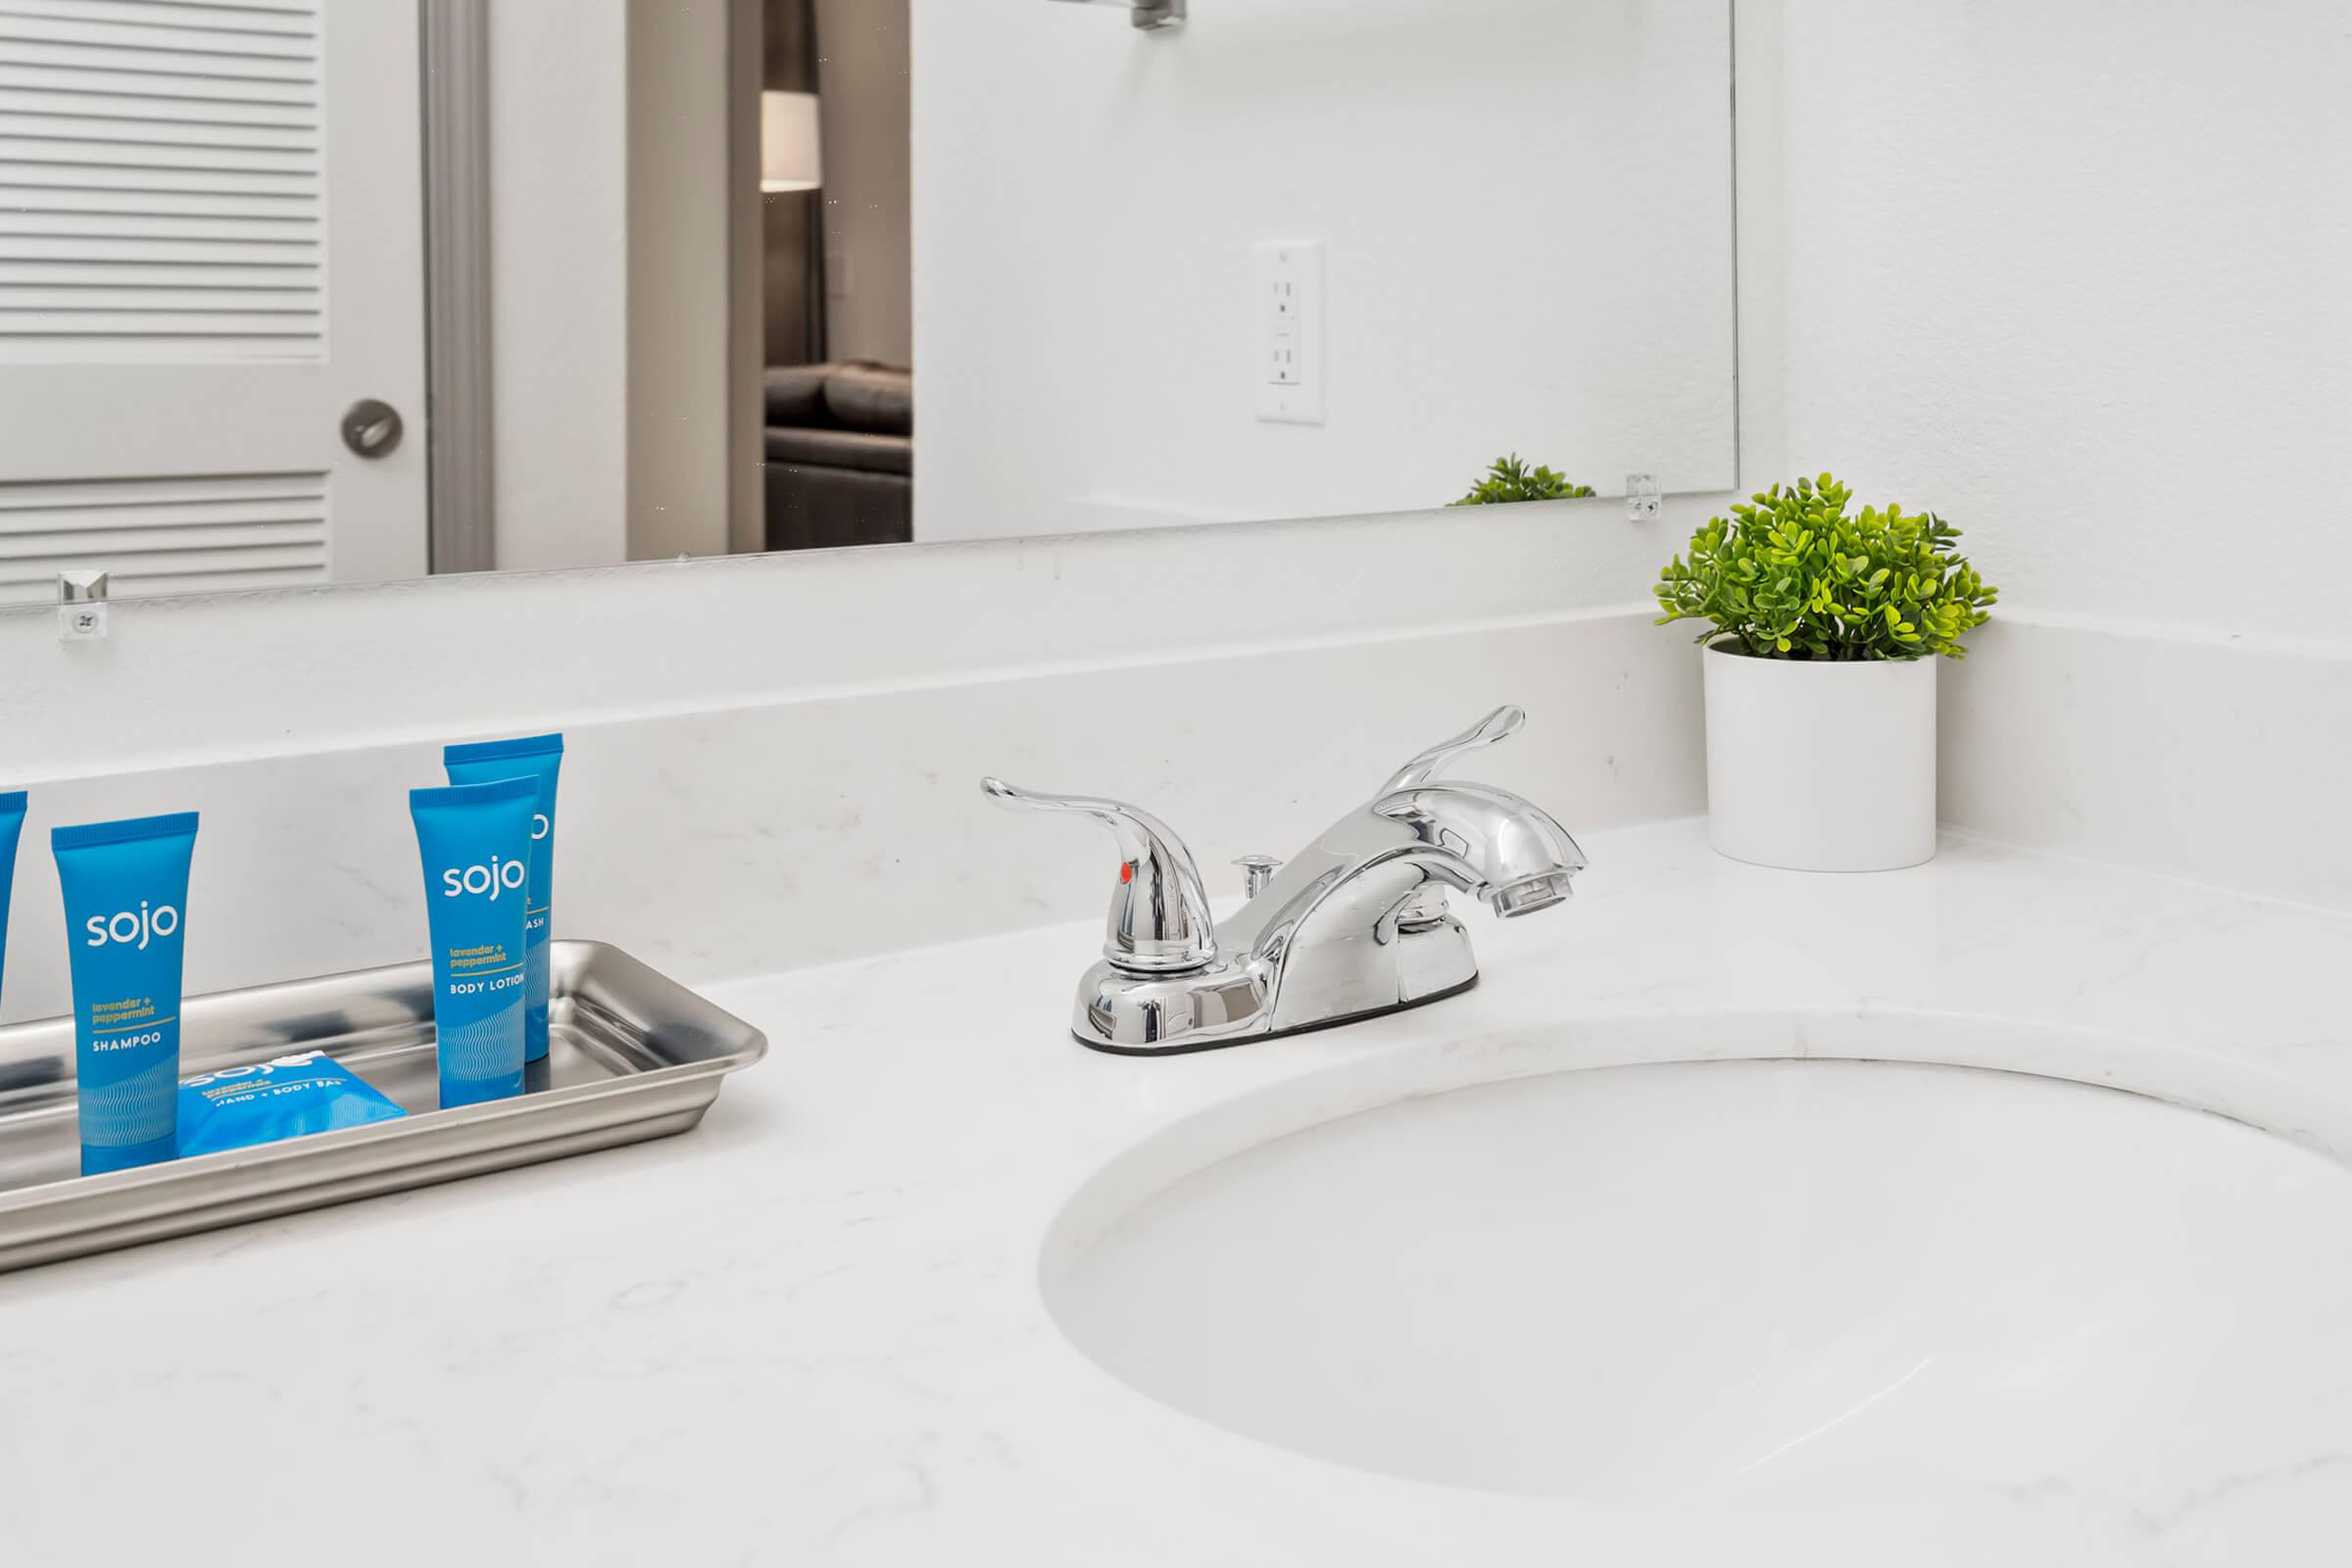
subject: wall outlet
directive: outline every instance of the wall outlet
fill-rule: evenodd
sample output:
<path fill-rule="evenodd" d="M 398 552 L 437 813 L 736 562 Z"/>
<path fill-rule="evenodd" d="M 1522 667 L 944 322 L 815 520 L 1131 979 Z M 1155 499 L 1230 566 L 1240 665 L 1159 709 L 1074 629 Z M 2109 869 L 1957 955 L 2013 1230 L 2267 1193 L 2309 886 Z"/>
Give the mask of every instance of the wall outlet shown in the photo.
<path fill-rule="evenodd" d="M 1320 424 L 1325 420 L 1323 347 L 1323 298 L 1324 247 L 1321 241 L 1263 242 L 1252 248 L 1251 308 L 1252 377 L 1257 417 L 1264 421 Z"/>

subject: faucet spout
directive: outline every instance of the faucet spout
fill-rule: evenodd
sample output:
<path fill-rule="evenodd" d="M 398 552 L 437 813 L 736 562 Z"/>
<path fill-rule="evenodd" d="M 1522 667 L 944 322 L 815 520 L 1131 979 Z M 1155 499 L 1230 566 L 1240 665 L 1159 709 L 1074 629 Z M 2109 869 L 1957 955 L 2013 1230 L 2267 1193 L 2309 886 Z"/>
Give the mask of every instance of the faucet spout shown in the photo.
<path fill-rule="evenodd" d="M 1563 903 L 1587 859 L 1571 836 L 1547 812 L 1508 791 L 1471 783 L 1421 784 L 1390 792 L 1344 817 L 1280 872 L 1266 889 L 1219 927 L 1223 944 L 1264 975 L 1273 1032 L 1407 1005 L 1466 988 L 1477 975 L 1466 933 L 1445 905 L 1447 889 L 1480 899 L 1499 917 L 1513 918 Z"/>
<path fill-rule="evenodd" d="M 1572 878 L 1589 863 L 1571 835 L 1547 812 L 1508 791 L 1473 783 L 1424 784 L 1395 791 L 1372 804 L 1371 812 L 1407 826 L 1417 841 L 1446 849 L 1473 867 L 1475 880 L 1461 890 L 1484 900 L 1498 917 L 1511 918 L 1556 905 L 1568 898 Z"/>

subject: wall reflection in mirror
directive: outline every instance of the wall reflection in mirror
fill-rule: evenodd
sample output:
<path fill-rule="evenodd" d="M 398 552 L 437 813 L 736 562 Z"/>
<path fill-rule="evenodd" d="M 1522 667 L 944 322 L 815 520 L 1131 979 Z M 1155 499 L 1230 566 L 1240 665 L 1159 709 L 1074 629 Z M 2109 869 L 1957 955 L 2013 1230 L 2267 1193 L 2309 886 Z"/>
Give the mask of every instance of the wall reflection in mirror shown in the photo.
<path fill-rule="evenodd" d="M 1726 0 L 1591 7 L 1528 0 L 1192 0 L 1179 25 L 1147 28 L 1125 4 L 1013 0 L 553 0 L 39 6 L 1 4 L 0 130 L 0 604 L 51 604 L 69 572 L 116 598 L 718 555 L 1359 514 L 1625 491 L 1636 474 L 1670 492 L 1732 488 L 1736 459 L 1730 13 Z"/>

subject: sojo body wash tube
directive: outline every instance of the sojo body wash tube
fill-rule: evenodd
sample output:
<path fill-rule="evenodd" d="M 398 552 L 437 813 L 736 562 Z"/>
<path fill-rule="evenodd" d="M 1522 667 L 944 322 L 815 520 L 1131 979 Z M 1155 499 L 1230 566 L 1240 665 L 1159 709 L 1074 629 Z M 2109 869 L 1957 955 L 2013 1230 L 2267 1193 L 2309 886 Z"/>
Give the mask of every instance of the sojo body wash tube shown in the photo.
<path fill-rule="evenodd" d="M 523 1086 L 526 893 L 538 786 L 530 777 L 516 777 L 490 783 L 410 791 L 411 808 L 420 851 L 430 932 L 440 1101 L 444 1108 L 515 1096 Z"/>
<path fill-rule="evenodd" d="M 66 911 L 76 1031 L 76 1071 L 82 1171 L 86 1176 L 167 1160 L 174 1156 L 185 906 L 198 816 L 191 812 L 54 829 L 51 837 Z"/>
<path fill-rule="evenodd" d="M 525 954 L 525 1060 L 538 1062 L 549 1051 L 550 956 L 554 836 L 558 782 L 564 748 L 561 734 L 448 747 L 443 756 L 451 785 L 475 785 L 515 777 L 533 778 L 539 790 L 528 867 Z"/>

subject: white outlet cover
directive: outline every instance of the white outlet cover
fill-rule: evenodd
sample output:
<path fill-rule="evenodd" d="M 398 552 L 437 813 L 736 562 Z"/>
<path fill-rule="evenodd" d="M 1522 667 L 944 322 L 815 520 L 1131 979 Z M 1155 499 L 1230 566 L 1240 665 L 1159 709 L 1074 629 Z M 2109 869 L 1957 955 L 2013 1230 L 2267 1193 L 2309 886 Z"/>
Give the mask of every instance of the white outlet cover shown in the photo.
<path fill-rule="evenodd" d="M 1262 421 L 1310 424 L 1325 423 L 1324 315 L 1324 243 L 1318 240 L 1261 242 L 1253 247 L 1250 298 L 1250 367 L 1257 417 Z"/>

